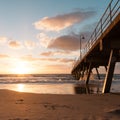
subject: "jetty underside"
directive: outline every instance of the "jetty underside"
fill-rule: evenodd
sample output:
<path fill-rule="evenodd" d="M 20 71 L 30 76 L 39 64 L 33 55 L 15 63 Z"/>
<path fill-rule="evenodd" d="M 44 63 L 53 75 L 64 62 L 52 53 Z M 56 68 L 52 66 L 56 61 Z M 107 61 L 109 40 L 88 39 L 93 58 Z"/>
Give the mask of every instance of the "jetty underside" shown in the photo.
<path fill-rule="evenodd" d="M 104 66 L 106 70 L 106 74 L 103 87 L 102 93 L 106 93 L 110 92 L 110 89 L 114 72 L 116 62 L 120 62 L 120 12 L 119 12 L 117 16 L 115 18 L 110 24 L 107 28 L 97 39 L 87 52 L 81 59 L 77 60 L 72 70 L 72 75 L 74 75 L 77 80 L 85 80 L 86 84 L 90 83 L 89 82 L 90 75 L 93 68 L 95 68 L 99 79 L 100 79 L 100 77 L 98 69 L 100 66 Z M 118 9 L 119 11 L 120 11 L 120 9 Z"/>

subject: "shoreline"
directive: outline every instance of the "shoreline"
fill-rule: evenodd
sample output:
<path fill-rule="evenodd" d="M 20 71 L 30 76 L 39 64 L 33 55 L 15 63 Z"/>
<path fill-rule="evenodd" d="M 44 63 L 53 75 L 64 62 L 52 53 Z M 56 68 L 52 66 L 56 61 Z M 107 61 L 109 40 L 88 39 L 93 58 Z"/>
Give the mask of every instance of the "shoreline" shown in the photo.
<path fill-rule="evenodd" d="M 120 93 L 99 94 L 84 94 L 69 95 L 49 94 L 41 94 L 31 93 L 17 92 L 9 90 L 2 90 L 1 88 L 0 93 L 0 119 L 3 120 L 119 120 L 120 116 Z"/>

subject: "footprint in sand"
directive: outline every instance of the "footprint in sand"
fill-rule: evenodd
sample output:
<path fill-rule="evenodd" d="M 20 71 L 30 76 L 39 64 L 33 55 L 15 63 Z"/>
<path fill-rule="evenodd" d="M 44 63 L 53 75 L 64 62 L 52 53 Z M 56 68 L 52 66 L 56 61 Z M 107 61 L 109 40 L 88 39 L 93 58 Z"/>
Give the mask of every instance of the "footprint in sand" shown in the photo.
<path fill-rule="evenodd" d="M 23 104 L 24 100 L 22 99 L 18 99 L 17 101 L 16 99 L 16 104 Z"/>
<path fill-rule="evenodd" d="M 50 103 L 48 104 L 44 104 L 44 107 L 50 110 L 55 110 L 61 108 L 72 109 L 73 111 L 73 107 L 72 106 L 64 105 L 51 104 Z"/>

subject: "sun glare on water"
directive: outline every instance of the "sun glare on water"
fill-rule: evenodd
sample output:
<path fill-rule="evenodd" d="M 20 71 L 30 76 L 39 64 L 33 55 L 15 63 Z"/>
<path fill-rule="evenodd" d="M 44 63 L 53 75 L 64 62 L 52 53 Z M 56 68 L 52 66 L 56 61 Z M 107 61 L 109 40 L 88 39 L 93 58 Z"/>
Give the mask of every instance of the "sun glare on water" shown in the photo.
<path fill-rule="evenodd" d="M 25 88 L 24 84 L 18 84 L 17 87 L 17 91 L 19 92 L 23 92 L 24 90 L 24 86 Z"/>

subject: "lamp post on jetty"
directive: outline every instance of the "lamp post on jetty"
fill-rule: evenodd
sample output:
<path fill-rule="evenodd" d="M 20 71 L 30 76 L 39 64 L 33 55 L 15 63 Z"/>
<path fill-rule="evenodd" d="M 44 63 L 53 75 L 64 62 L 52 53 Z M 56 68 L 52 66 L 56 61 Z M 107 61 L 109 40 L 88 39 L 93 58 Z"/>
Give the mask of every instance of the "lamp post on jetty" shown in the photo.
<path fill-rule="evenodd" d="M 82 40 L 85 39 L 84 35 L 82 33 L 80 36 L 80 60 L 82 57 L 82 51 L 81 53 L 82 45 Z"/>

